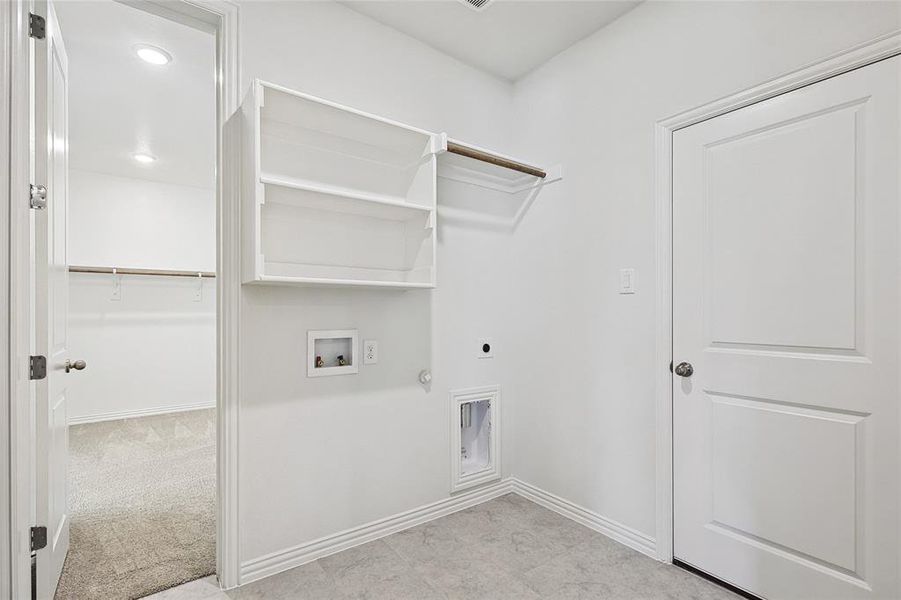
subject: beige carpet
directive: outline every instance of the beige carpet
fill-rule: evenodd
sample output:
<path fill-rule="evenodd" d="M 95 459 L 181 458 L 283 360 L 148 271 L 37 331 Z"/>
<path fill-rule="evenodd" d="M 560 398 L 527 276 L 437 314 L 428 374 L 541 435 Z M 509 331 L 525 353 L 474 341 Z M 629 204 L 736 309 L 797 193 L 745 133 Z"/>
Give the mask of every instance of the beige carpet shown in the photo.
<path fill-rule="evenodd" d="M 185 582 L 212 574 L 215 570 L 215 410 L 202 410 L 73 426 L 70 430 L 69 502 L 71 517 L 70 547 L 56 596 L 56 600 L 122 600 L 138 598 Z"/>

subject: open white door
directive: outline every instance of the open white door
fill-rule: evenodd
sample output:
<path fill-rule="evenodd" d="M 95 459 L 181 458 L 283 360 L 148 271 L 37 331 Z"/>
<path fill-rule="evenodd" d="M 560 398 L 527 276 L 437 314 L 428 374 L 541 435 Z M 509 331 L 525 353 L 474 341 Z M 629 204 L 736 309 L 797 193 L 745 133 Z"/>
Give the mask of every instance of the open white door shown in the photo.
<path fill-rule="evenodd" d="M 35 1 L 34 13 L 45 16 L 45 38 L 33 40 L 34 50 L 34 183 L 46 186 L 46 208 L 35 211 L 35 353 L 46 357 L 47 377 L 36 382 L 35 428 L 36 524 L 47 528 L 47 546 L 37 551 L 37 597 L 42 600 L 53 598 L 68 548 L 69 530 L 67 503 L 67 377 L 71 377 L 67 342 L 68 328 L 67 206 L 68 152 L 67 57 L 52 4 L 46 0 Z"/>

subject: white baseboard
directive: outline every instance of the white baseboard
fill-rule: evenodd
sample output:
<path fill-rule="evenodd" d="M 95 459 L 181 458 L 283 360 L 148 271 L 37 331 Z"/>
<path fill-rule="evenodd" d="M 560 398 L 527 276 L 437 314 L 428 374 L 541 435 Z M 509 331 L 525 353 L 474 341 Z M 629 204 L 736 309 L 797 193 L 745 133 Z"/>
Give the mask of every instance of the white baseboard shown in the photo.
<path fill-rule="evenodd" d="M 513 492 L 561 515 L 609 537 L 623 544 L 652 558 L 657 559 L 655 538 L 654 538 L 620 523 L 602 516 L 578 505 L 522 481 L 513 479 Z"/>
<path fill-rule="evenodd" d="M 242 563 L 239 584 L 243 585 L 262 578 L 317 560 L 321 558 L 389 535 L 453 513 L 504 495 L 513 491 L 512 480 L 507 479 L 472 490 L 417 508 L 280 551 L 247 561 Z"/>
<path fill-rule="evenodd" d="M 241 564 L 239 585 L 243 585 L 389 535 L 430 521 L 513 492 L 647 555 L 656 558 L 654 539 L 631 528 L 601 516 L 533 486 L 512 478 L 507 479 L 461 493 L 449 498 L 299 545 L 250 560 Z"/>
<path fill-rule="evenodd" d="M 74 425 L 107 421 L 164 414 L 214 408 L 216 407 L 215 401 L 201 403 L 171 406 L 157 407 L 129 410 L 117 411 L 73 417 L 68 420 L 68 425 Z"/>

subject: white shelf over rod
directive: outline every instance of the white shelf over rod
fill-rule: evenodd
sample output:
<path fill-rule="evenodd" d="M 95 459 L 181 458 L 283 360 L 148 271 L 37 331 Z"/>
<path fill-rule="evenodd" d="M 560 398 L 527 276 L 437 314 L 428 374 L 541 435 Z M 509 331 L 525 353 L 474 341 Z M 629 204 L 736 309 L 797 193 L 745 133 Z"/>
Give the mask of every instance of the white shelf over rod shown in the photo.
<path fill-rule="evenodd" d="M 562 179 L 562 168 L 558 165 L 551 167 L 539 167 L 526 161 L 452 139 L 444 139 L 445 152 L 438 156 L 438 177 L 447 181 L 439 191 L 439 218 L 501 229 L 515 229 L 544 187 Z"/>
<path fill-rule="evenodd" d="M 548 168 L 531 165 L 526 161 L 473 145 L 448 138 L 445 143 L 446 151 L 439 155 L 438 176 L 508 194 L 518 194 L 535 189 L 562 179 L 562 169 L 559 165 Z"/>

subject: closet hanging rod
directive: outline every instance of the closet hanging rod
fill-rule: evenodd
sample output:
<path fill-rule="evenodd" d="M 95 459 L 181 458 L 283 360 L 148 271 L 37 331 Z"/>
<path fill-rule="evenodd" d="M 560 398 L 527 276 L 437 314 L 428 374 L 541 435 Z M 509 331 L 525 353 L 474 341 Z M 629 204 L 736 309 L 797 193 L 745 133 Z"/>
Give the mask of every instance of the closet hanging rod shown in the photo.
<path fill-rule="evenodd" d="M 155 269 L 128 268 L 85 266 L 80 266 L 70 265 L 68 268 L 69 272 L 84 273 L 106 274 L 127 275 L 169 276 L 176 277 L 215 278 L 215 272 L 199 271 L 173 270 Z"/>
<path fill-rule="evenodd" d="M 456 154 L 492 164 L 498 166 L 541 178 L 546 178 L 547 174 L 544 170 L 473 148 L 455 142 L 447 141 L 447 151 Z"/>

